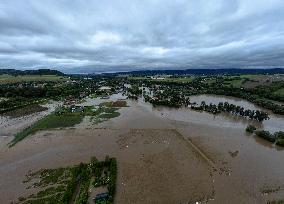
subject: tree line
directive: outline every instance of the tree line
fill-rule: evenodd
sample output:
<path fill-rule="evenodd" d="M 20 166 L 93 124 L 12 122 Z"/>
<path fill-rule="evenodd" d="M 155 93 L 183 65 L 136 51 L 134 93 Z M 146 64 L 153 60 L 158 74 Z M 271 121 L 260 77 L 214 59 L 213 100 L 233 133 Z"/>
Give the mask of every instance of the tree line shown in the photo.
<path fill-rule="evenodd" d="M 231 104 L 227 102 L 219 102 L 218 105 L 210 103 L 208 106 L 205 102 L 206 101 L 202 101 L 200 105 L 201 106 L 192 106 L 190 107 L 194 110 L 200 110 L 215 114 L 221 113 L 222 112 L 226 112 L 235 115 L 243 117 L 261 122 L 264 120 L 268 120 L 269 118 L 268 113 L 263 111 L 257 110 L 252 110 L 243 108 L 245 107 L 238 106 L 234 104 Z"/>

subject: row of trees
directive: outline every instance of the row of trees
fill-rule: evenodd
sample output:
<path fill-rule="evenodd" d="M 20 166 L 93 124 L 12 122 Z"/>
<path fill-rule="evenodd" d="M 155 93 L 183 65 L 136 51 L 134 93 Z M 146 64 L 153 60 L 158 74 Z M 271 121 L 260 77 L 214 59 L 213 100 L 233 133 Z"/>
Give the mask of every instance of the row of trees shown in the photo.
<path fill-rule="evenodd" d="M 159 90 L 166 90 L 163 94 L 163 98 L 158 100 L 163 100 L 162 104 L 166 106 L 168 102 L 164 101 L 174 95 L 171 93 L 177 92 L 181 93 L 186 96 L 194 95 L 199 94 L 214 94 L 219 95 L 232 96 L 244 99 L 262 107 L 270 110 L 274 113 L 284 115 L 284 106 L 276 101 L 283 101 L 283 98 L 279 95 L 274 94 L 275 91 L 284 88 L 284 82 L 274 82 L 270 84 L 249 89 L 231 86 L 229 83 L 228 78 L 220 76 L 212 76 L 210 77 L 197 77 L 187 83 L 166 81 L 150 81 L 152 80 L 135 81 L 136 84 L 140 84 L 143 82 L 147 87 L 159 86 Z M 153 101 L 158 104 L 162 102 Z M 238 79 L 237 77 L 232 79 Z M 133 83 L 135 82 L 131 81 Z"/>
<path fill-rule="evenodd" d="M 246 129 L 246 132 L 251 133 L 255 133 L 255 135 L 264 139 L 272 143 L 274 143 L 279 146 L 283 146 L 284 148 L 284 132 L 282 131 L 275 132 L 274 134 L 270 133 L 269 131 L 263 130 L 258 130 L 252 125 L 248 125 Z"/>
<path fill-rule="evenodd" d="M 217 114 L 223 112 L 227 112 L 232 114 L 235 115 L 251 119 L 261 122 L 264 120 L 268 120 L 269 118 L 268 113 L 262 111 L 256 110 L 244 109 L 244 107 L 239 106 L 232 104 L 227 103 L 229 102 L 219 102 L 218 105 L 210 103 L 208 106 L 205 102 L 206 101 L 202 101 L 200 106 L 191 106 L 192 109 L 205 111 L 210 113 Z"/>

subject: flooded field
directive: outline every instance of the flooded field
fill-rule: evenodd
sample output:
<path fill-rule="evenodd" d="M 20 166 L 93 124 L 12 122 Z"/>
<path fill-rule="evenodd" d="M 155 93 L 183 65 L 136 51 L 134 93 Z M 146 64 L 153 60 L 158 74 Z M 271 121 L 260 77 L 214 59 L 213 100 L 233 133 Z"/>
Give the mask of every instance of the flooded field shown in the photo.
<path fill-rule="evenodd" d="M 56 106 L 58 106 L 58 102 L 52 102 L 52 103 L 41 106 L 45 107 L 39 111 L 34 112 L 30 111 L 26 113 L 28 114 L 23 115 L 22 113 L 17 113 L 17 117 L 12 116 L 8 115 L 0 115 L 0 140 L 2 140 L 6 138 L 10 141 L 12 139 L 14 134 L 27 127 L 34 123 L 36 121 L 54 111 Z"/>
<path fill-rule="evenodd" d="M 284 129 L 284 117 L 280 115 L 273 114 L 271 111 L 264 109 L 249 102 L 244 100 L 232 97 L 221 96 L 207 95 L 201 95 L 197 96 L 191 96 L 190 99 L 191 102 L 196 102 L 199 106 L 202 101 L 205 101 L 207 105 L 211 103 L 216 105 L 220 102 L 227 102 L 231 104 L 242 106 L 246 109 L 257 110 L 261 110 L 269 113 L 270 120 L 266 120 L 261 123 L 257 121 L 251 120 L 225 113 L 214 115 L 206 112 L 194 111 L 189 108 L 172 109 L 165 107 L 160 107 L 152 110 L 157 114 L 164 118 L 185 122 L 190 122 L 198 124 L 205 124 L 209 126 L 225 127 L 241 129 L 245 129 L 248 124 L 253 124 L 258 128 L 268 130 L 272 132 L 280 131 Z M 150 104 L 148 108 L 152 108 Z"/>
<path fill-rule="evenodd" d="M 115 202 L 119 204 L 150 203 L 166 204 L 179 203 L 185 204 L 190 203 L 263 203 L 276 199 L 284 199 L 284 178 L 283 149 L 274 147 L 269 143 L 252 135 L 247 135 L 244 129 L 248 124 L 253 123 L 258 127 L 272 131 L 284 130 L 284 118 L 270 113 L 270 120 L 260 123 L 225 114 L 215 115 L 191 110 L 187 108 L 177 109 L 161 107 L 155 108 L 141 100 L 135 101 L 127 100 L 128 106 L 120 109 L 120 116 L 96 125 L 90 124 L 87 119 L 75 127 L 57 130 L 42 131 L 26 138 L 10 149 L 6 146 L 7 140 L 1 139 L 0 160 L 0 203 L 9 203 L 21 196 L 26 196 L 30 192 L 22 182 L 26 173 L 31 170 L 35 171 L 44 168 L 56 168 L 80 163 L 88 160 L 93 156 L 102 159 L 107 155 L 116 157 L 118 161 L 118 173 L 117 192 Z M 261 109 L 248 102 L 239 99 L 207 95 L 190 97 L 191 102 L 218 103 L 224 101 L 252 109 Z M 34 115 L 32 120 L 21 118 L 7 126 L 3 125 L 7 119 L 2 119 L 1 135 L 10 137 L 17 131 L 36 120 Z M 125 99 L 121 94 L 116 94 L 107 99 L 95 99 L 87 98 L 83 105 L 94 105 L 106 101 Z M 13 129 L 11 124 L 16 124 L 18 128 Z"/>

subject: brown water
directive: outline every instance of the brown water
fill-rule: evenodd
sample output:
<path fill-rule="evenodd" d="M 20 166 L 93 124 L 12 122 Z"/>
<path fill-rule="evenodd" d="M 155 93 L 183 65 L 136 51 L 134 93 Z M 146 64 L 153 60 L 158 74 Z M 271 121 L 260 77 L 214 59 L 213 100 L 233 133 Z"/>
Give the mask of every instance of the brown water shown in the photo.
<path fill-rule="evenodd" d="M 177 121 L 188 122 L 196 124 L 203 124 L 208 126 L 225 127 L 223 128 L 229 127 L 235 129 L 245 129 L 248 124 L 253 124 L 258 128 L 268 130 L 272 132 L 279 131 L 284 131 L 284 117 L 279 115 L 273 114 L 272 112 L 255 105 L 247 101 L 240 99 L 231 97 L 210 95 L 199 95 L 197 96 L 191 96 L 190 98 L 191 102 L 195 102 L 200 105 L 201 102 L 204 101 L 208 104 L 217 104 L 220 102 L 226 102 L 244 107 L 246 109 L 257 110 L 261 110 L 269 113 L 270 119 L 262 122 L 255 121 L 232 115 L 233 114 L 225 113 L 214 115 L 209 113 L 192 110 L 189 108 L 179 108 L 181 109 L 162 107 L 154 108 L 153 109 L 151 105 L 143 103 L 143 101 L 140 101 L 140 104 L 146 107 L 162 117 L 163 118 L 169 119 Z"/>
<path fill-rule="evenodd" d="M 192 111 L 188 108 L 174 109 L 164 107 L 154 108 L 143 100 L 135 101 L 128 100 L 129 107 L 120 109 L 121 116 L 95 126 L 88 126 L 81 124 L 74 128 L 40 132 L 23 140 L 11 149 L 5 148 L 0 148 L 0 203 L 14 200 L 21 195 L 27 195 L 27 191 L 21 182 L 28 171 L 43 168 L 52 168 L 76 164 L 82 161 L 87 161 L 94 155 L 101 159 L 107 154 L 118 158 L 118 175 L 116 203 L 130 204 L 137 203 L 194 203 L 198 201 L 213 203 L 265 203 L 269 200 L 284 198 L 284 176 L 283 149 L 275 147 L 269 143 L 261 139 L 245 133 L 244 129 L 251 121 L 221 114 L 216 116 L 203 112 Z M 191 101 L 199 102 L 203 100 L 207 103 L 225 101 L 253 109 L 261 109 L 245 101 L 232 98 L 203 95 L 191 97 Z M 271 120 L 263 123 L 253 122 L 257 125 L 273 131 L 283 130 L 283 117 L 271 114 Z M 118 93 L 107 100 L 95 99 L 87 99 L 86 104 L 91 105 L 110 100 L 124 99 Z M 272 193 L 262 194 L 264 190 L 276 190 Z"/>
<path fill-rule="evenodd" d="M 14 118 L 12 117 L 1 115 L 0 114 L 0 145 L 2 145 L 2 141 L 1 140 L 5 139 L 6 137 L 10 137 L 7 139 L 12 139 L 14 134 L 29 126 L 35 122 L 36 121 L 51 113 L 51 112 L 55 110 L 56 106 L 57 106 L 60 104 L 56 102 L 52 102 L 52 103 L 44 105 L 42 106 L 48 108 L 48 110 L 40 112 L 35 113 L 21 117 Z"/>
<path fill-rule="evenodd" d="M 172 125 L 180 132 L 187 137 L 198 147 L 213 160 L 219 169 L 215 175 L 215 197 L 212 203 L 264 203 L 269 200 L 284 198 L 284 166 L 283 159 L 284 153 L 283 148 L 277 147 L 262 139 L 248 134 L 244 131 L 245 127 L 249 124 L 254 124 L 259 128 L 271 131 L 284 131 L 284 117 L 270 113 L 270 119 L 262 123 L 245 119 L 227 114 L 220 114 L 215 116 L 208 113 L 195 111 L 188 108 L 182 108 L 178 109 L 163 107 L 154 108 L 150 105 L 139 100 L 140 104 L 156 115 L 166 120 L 170 120 Z M 233 104 L 242 106 L 247 109 L 255 109 L 268 111 L 249 102 L 240 99 L 229 97 L 209 95 L 190 96 L 191 101 L 199 104 L 204 100 L 207 104 L 211 103 L 216 104 L 226 101 Z M 263 194 L 264 190 L 281 189 L 269 194 Z"/>

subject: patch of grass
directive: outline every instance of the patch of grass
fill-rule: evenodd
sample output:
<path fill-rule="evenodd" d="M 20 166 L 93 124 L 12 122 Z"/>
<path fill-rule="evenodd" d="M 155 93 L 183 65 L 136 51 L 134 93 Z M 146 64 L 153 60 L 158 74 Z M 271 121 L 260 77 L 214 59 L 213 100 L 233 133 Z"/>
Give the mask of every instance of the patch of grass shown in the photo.
<path fill-rule="evenodd" d="M 94 124 L 98 124 L 102 122 L 106 121 L 112 118 L 114 118 L 120 116 L 120 114 L 118 111 L 120 107 L 126 107 L 127 105 L 126 101 L 118 101 L 114 102 L 104 102 L 99 105 L 94 111 L 92 109 L 92 114 L 90 114 L 91 118 L 91 120 Z M 90 109 L 89 111 L 86 112 L 90 112 Z M 95 107 L 91 108 L 94 109 L 94 108 Z"/>
<path fill-rule="evenodd" d="M 116 106 L 116 108 L 123 107 L 127 107 L 127 102 L 123 100 L 117 100 L 119 101 L 114 101 L 104 102 L 99 105 L 101 107 L 105 106 L 106 107 L 111 107 L 115 108 Z"/>
<path fill-rule="evenodd" d="M 104 119 L 109 119 L 114 118 L 120 116 L 120 113 L 118 112 L 112 112 L 110 113 L 104 113 L 98 116 L 101 118 Z"/>
<path fill-rule="evenodd" d="M 89 96 L 89 97 L 93 99 L 95 99 L 101 97 L 107 96 L 107 94 L 105 93 L 94 93 Z"/>
<path fill-rule="evenodd" d="M 279 89 L 272 94 L 274 94 L 278 96 L 280 96 L 284 97 L 284 88 L 280 88 L 282 89 Z"/>
<path fill-rule="evenodd" d="M 13 140 L 9 143 L 9 147 L 13 146 L 18 142 L 22 140 L 26 137 L 30 135 L 34 134 L 38 131 L 43 130 L 58 128 L 71 127 L 75 125 L 80 123 L 83 119 L 84 116 L 79 114 L 68 114 L 58 115 L 53 113 L 49 115 L 38 121 L 29 127 L 20 132 L 16 134 Z"/>
<path fill-rule="evenodd" d="M 241 79 L 236 79 L 238 80 L 233 80 L 229 83 L 232 84 L 233 87 L 241 87 L 241 86 L 243 82 L 243 80 Z"/>
<path fill-rule="evenodd" d="M 243 74 L 238 77 L 245 79 L 247 78 L 248 79 L 252 79 L 257 80 L 261 79 L 264 75 L 254 74 Z"/>

